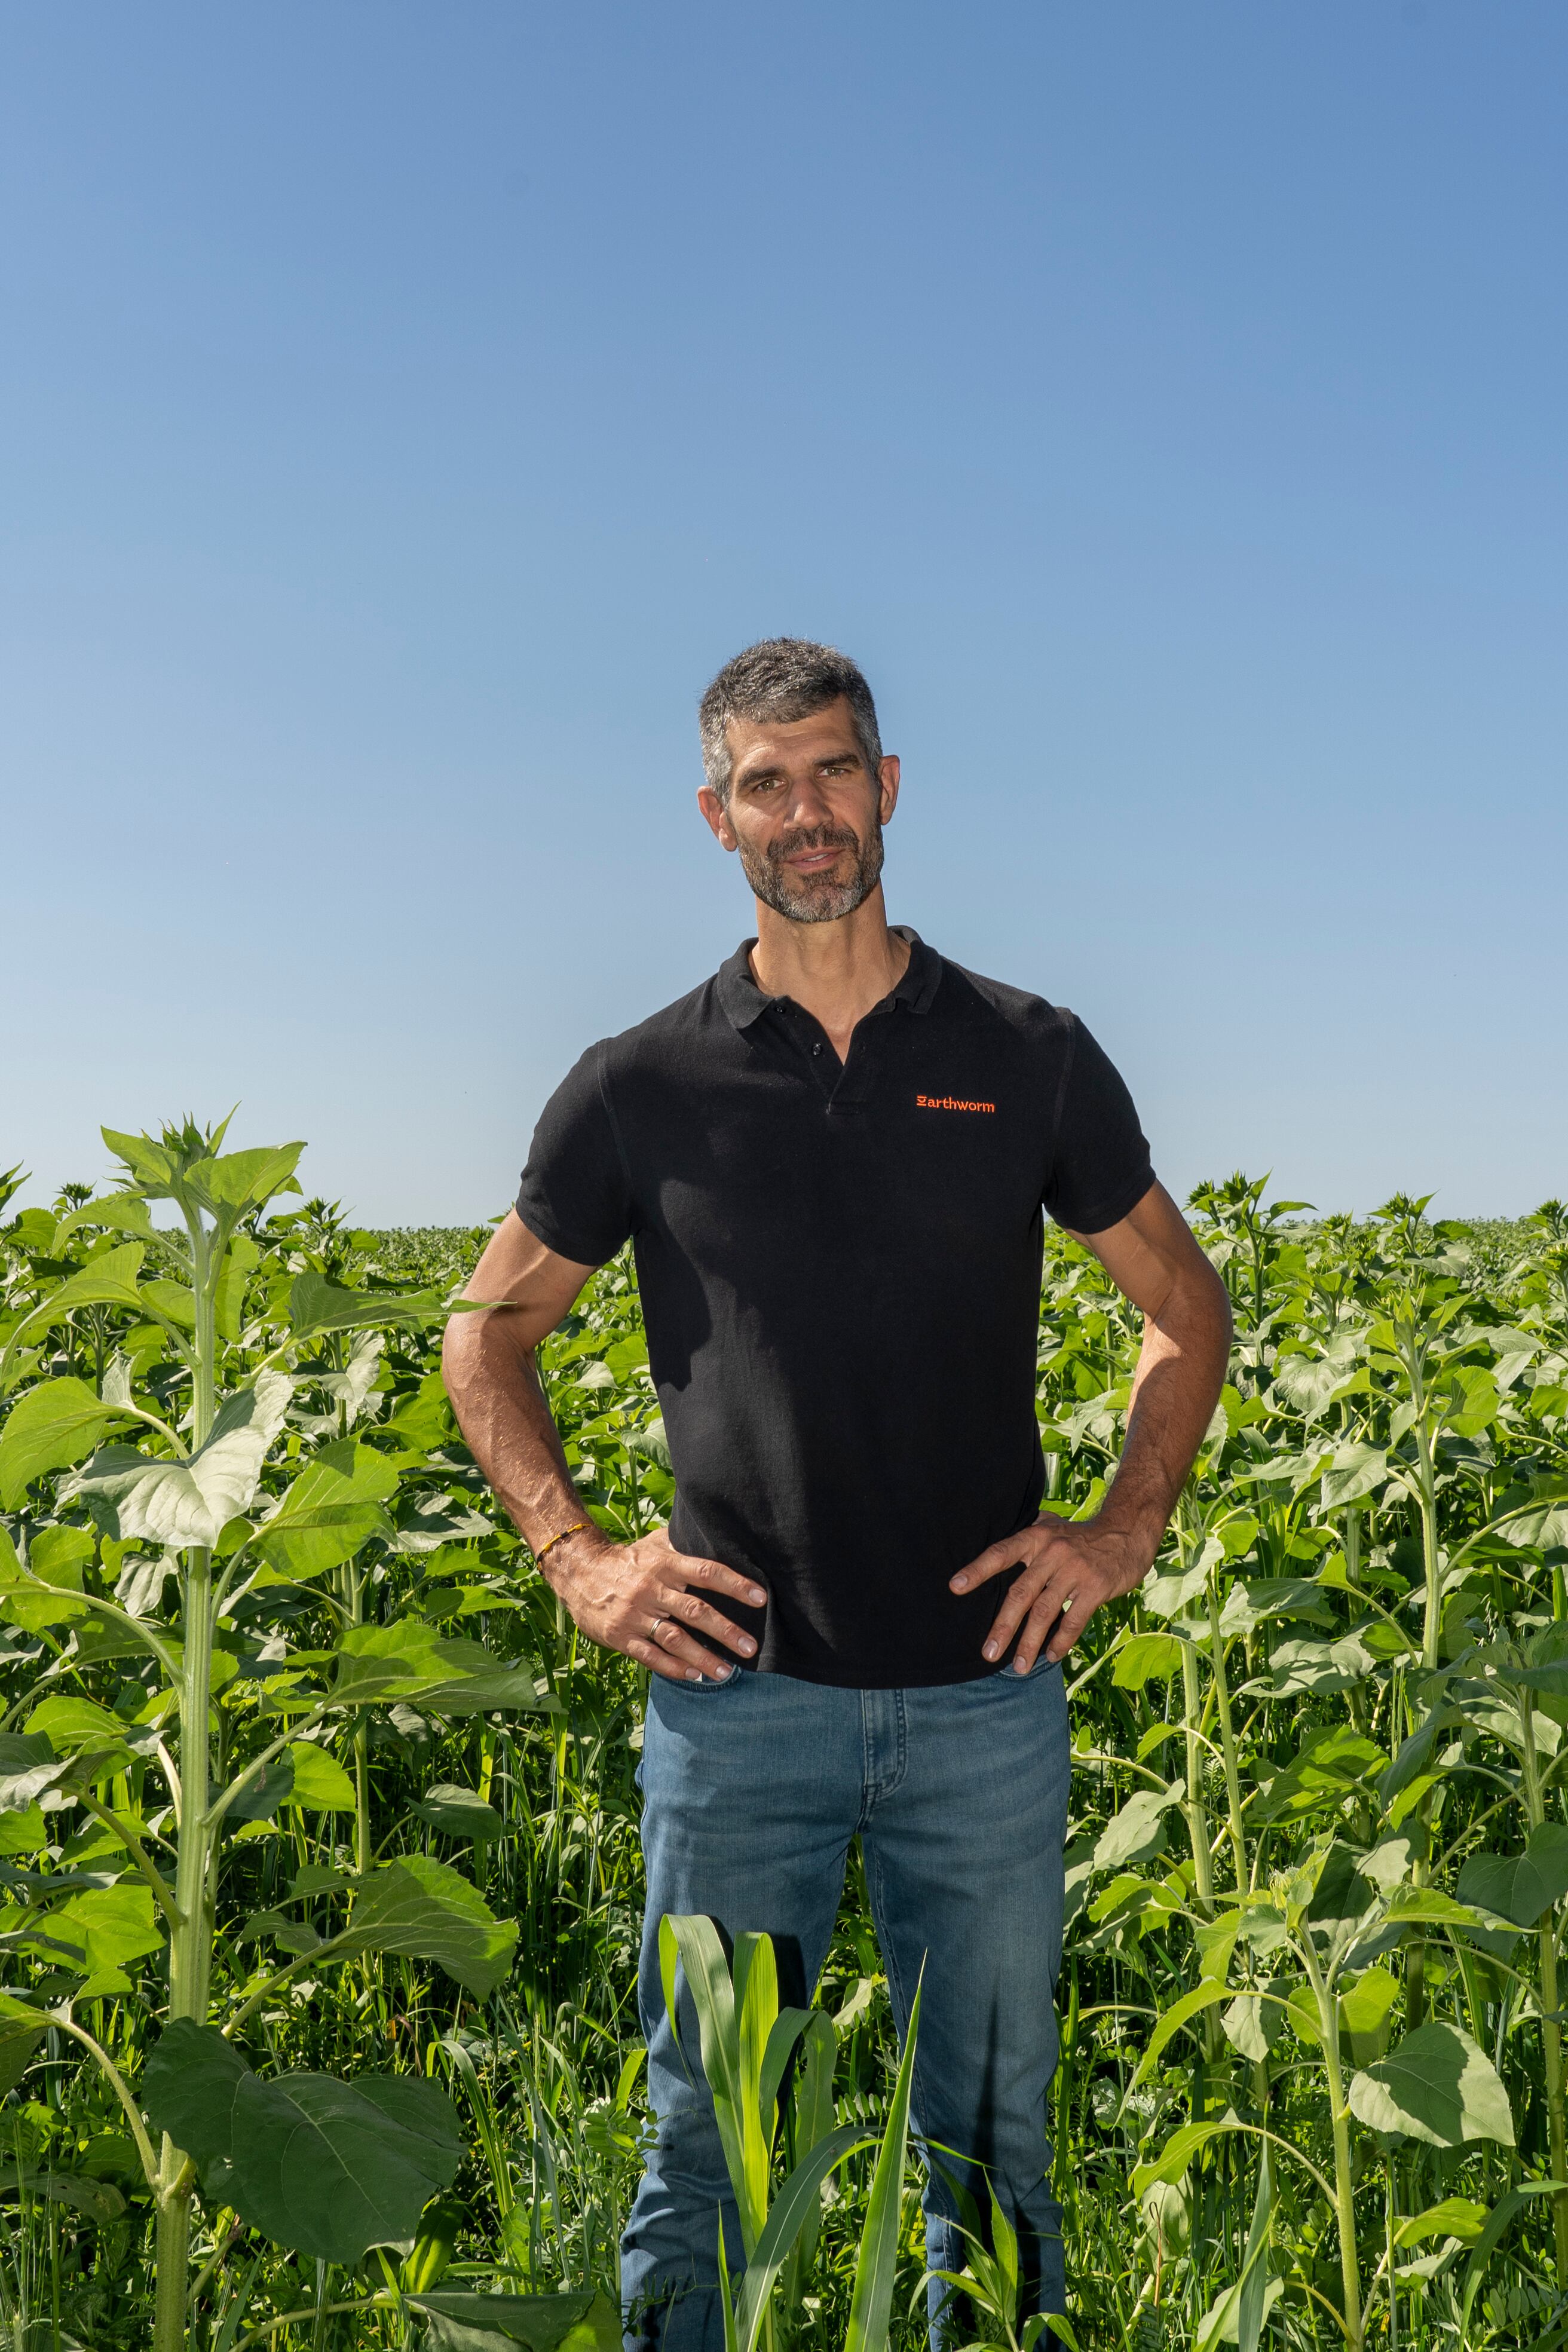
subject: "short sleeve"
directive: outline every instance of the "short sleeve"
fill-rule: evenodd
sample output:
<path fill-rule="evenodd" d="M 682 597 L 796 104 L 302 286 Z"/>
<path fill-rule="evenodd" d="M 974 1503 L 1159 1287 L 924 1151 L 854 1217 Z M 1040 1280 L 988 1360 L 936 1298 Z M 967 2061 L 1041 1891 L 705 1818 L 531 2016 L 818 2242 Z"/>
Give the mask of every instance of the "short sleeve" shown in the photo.
<path fill-rule="evenodd" d="M 1050 1170 L 1043 1203 L 1058 1224 L 1082 1234 L 1102 1232 L 1130 1213 L 1155 1181 L 1149 1148 L 1129 1090 L 1114 1066 L 1081 1022 L 1073 1016 L 1069 1062 L 1064 1077 Z"/>
<path fill-rule="evenodd" d="M 629 1176 L 621 1142 L 604 1088 L 602 1045 L 594 1047 L 581 1058 L 546 1104 L 536 1127 L 515 1206 L 521 1221 L 550 1250 L 580 1265 L 600 1265 L 613 1256 L 632 1234 L 634 1218 Z"/>

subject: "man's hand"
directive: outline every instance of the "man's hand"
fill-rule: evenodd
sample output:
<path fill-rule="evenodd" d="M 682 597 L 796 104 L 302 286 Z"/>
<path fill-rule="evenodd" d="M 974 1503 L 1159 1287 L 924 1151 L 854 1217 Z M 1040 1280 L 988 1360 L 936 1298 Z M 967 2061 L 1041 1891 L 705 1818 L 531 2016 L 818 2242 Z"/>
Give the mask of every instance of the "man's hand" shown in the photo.
<path fill-rule="evenodd" d="M 541 1570 L 582 1631 L 601 1646 L 624 1653 L 667 1679 L 727 1679 L 736 1669 L 731 1659 L 716 1655 L 696 1637 L 699 1631 L 744 1658 L 755 1654 L 754 1639 L 702 1596 L 717 1591 L 756 1608 L 765 1604 L 767 1594 L 749 1579 L 717 1561 L 676 1551 L 664 1528 L 625 1547 L 612 1543 L 596 1529 L 586 1529 L 552 1548 Z"/>
<path fill-rule="evenodd" d="M 965 1592 L 1021 1562 L 1024 1568 L 1011 1587 L 987 1636 L 983 1654 L 989 1660 L 1000 1659 L 1021 1624 L 1023 1628 L 1013 1667 L 1019 1675 L 1028 1674 L 1043 1647 L 1049 1661 L 1059 1661 L 1079 1639 L 1101 1603 L 1131 1591 L 1142 1580 L 1151 1563 L 1144 1543 L 1126 1532 L 1093 1520 L 1072 1522 L 1046 1512 L 1032 1527 L 989 1547 L 950 1580 L 953 1592 Z"/>

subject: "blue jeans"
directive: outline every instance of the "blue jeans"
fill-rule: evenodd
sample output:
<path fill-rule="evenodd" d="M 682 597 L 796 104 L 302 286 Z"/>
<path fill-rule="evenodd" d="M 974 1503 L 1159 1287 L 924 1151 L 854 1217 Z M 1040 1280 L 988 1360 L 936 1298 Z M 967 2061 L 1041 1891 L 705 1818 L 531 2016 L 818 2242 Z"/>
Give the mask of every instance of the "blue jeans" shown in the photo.
<path fill-rule="evenodd" d="M 1049 2193 L 1047 2092 L 1058 2053 L 1053 1999 L 1062 1941 L 1064 1841 L 1069 1766 L 1062 1670 L 1040 1662 L 1026 1677 L 1007 1668 L 980 1680 L 936 1687 L 852 1690 L 737 1669 L 725 1683 L 651 1683 L 641 1771 L 647 1898 L 638 1991 L 658 2136 L 622 2241 L 627 2345 L 667 2352 L 722 2352 L 722 2317 L 717 2288 L 718 2215 L 732 2273 L 743 2261 L 739 2221 L 698 2053 L 696 2013 L 683 1991 L 679 2032 L 698 2082 L 688 2082 L 665 2013 L 658 1950 L 658 1922 L 665 1913 L 710 1915 L 727 1934 L 764 1929 L 774 1938 L 784 2001 L 808 1999 L 829 1948 L 851 1840 L 859 1836 L 873 1915 L 900 2038 L 923 1961 L 925 1971 L 912 2093 L 913 2128 L 923 2140 L 969 2160 L 938 2158 L 987 2209 L 986 2179 L 1018 2231 L 1035 2308 L 1064 2308 L 1060 2210 Z M 961 2272 L 968 2259 L 949 2184 L 928 2164 L 924 2200 L 928 2266 Z"/>

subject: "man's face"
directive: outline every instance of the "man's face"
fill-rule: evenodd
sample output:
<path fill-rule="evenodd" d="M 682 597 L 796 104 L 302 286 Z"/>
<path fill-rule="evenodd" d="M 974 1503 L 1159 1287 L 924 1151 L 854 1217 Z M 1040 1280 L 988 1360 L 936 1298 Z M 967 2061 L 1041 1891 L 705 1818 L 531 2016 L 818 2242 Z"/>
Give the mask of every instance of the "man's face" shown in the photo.
<path fill-rule="evenodd" d="M 731 791 L 726 803 L 706 784 L 698 793 L 704 814 L 724 848 L 736 850 L 757 898 L 788 919 L 807 924 L 835 920 L 852 913 L 876 888 L 882 867 L 882 826 L 891 815 L 898 795 L 899 761 L 889 755 L 872 775 L 860 751 L 848 702 L 842 698 L 805 719 L 791 721 L 731 722 L 727 736 L 731 760 Z"/>

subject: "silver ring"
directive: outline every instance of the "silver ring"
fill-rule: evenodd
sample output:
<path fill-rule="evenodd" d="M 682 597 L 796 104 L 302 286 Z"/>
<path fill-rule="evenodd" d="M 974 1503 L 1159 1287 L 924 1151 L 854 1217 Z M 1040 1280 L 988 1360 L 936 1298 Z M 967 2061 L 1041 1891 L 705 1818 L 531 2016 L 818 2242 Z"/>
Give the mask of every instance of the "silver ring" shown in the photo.
<path fill-rule="evenodd" d="M 648 1639 L 657 1641 L 658 1626 L 668 1621 L 667 1616 L 661 1615 L 655 1617 L 649 1630 Z"/>

